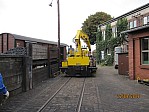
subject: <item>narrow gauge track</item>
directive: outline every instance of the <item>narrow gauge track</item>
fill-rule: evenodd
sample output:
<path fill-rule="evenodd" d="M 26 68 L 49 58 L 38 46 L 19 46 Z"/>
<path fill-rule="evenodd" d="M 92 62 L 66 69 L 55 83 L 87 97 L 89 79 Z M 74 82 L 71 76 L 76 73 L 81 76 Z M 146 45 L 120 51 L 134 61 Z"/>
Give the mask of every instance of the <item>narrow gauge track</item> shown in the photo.
<path fill-rule="evenodd" d="M 21 94 L 13 98 L 11 102 L 7 102 L 7 105 L 4 105 L 4 106 L 0 108 L 0 112 L 5 112 L 7 110 L 14 112 L 19 112 L 21 111 L 26 112 L 30 111 L 33 112 L 37 112 L 37 111 L 43 104 L 43 103 L 47 101 L 47 99 L 53 95 L 61 86 L 62 85 L 69 79 L 67 76 L 67 78 L 62 75 L 61 75 L 50 81 L 49 81 L 45 83 L 48 83 L 43 86 L 39 86 L 39 89 L 38 87 L 26 93 Z M 19 98 L 19 102 L 18 100 Z M 45 89 L 42 89 L 43 88 Z"/>
<path fill-rule="evenodd" d="M 62 89 L 67 83 L 68 85 L 68 82 L 72 79 L 74 79 L 72 77 L 68 79 L 56 92 L 40 107 L 42 108 L 38 108 L 40 109 L 36 112 L 44 112 L 45 110 L 48 106 L 48 105 L 52 100 Z M 76 103 L 78 103 L 75 110 L 77 111 L 75 112 L 80 112 L 81 111 L 81 107 L 83 99 L 85 87 L 85 82 L 86 78 L 84 78 L 82 86 L 80 95 L 78 99 L 78 102 Z"/>
<path fill-rule="evenodd" d="M 36 112 L 42 112 L 46 106 L 56 95 L 66 84 L 70 81 L 71 77 L 58 89 L 46 102 L 40 107 L 42 108 L 38 108 L 40 109 Z"/>
<path fill-rule="evenodd" d="M 83 85 L 80 97 L 78 105 L 77 112 L 80 112 L 83 99 L 85 87 L 85 79 L 87 78 L 84 78 Z"/>

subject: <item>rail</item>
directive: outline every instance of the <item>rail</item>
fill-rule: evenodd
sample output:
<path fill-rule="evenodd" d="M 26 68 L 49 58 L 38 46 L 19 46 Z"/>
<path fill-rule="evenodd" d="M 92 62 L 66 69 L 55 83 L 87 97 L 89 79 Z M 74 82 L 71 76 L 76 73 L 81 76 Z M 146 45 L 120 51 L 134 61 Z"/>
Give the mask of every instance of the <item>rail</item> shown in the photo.
<path fill-rule="evenodd" d="M 77 112 L 80 112 L 81 111 L 81 107 L 83 99 L 85 86 L 85 79 L 87 78 L 84 78 L 83 85 L 80 97 L 79 100 L 80 98 L 78 105 Z"/>
<path fill-rule="evenodd" d="M 47 105 L 58 93 L 69 81 L 71 78 L 71 77 L 58 89 L 46 102 L 40 107 L 42 108 L 39 108 L 37 112 L 42 112 Z"/>

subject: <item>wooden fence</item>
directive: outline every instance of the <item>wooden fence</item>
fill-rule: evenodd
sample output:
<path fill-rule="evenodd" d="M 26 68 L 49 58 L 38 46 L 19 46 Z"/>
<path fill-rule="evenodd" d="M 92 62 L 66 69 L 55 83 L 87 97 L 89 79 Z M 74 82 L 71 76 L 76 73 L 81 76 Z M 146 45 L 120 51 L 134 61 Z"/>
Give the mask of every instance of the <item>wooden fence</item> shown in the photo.
<path fill-rule="evenodd" d="M 48 46 L 36 45 L 30 44 L 32 43 L 27 43 L 26 46 L 26 54 L 24 55 L 5 54 L 1 54 L 0 57 L 0 73 L 2 74 L 4 81 L 4 82 L 9 92 L 10 90 L 10 96 L 12 96 L 22 92 L 27 91 L 35 87 L 36 87 L 36 85 L 49 78 L 54 76 L 59 70 L 58 67 L 58 63 L 57 48 L 48 48 Z"/>

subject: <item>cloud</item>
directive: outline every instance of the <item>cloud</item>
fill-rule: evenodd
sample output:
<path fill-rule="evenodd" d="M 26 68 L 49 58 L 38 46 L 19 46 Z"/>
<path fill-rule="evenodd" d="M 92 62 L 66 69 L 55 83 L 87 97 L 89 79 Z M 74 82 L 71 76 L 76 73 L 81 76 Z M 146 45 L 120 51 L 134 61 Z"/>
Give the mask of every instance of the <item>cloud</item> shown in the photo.
<path fill-rule="evenodd" d="M 0 13 L 4 8 L 4 2 L 1 0 L 0 1 Z"/>
<path fill-rule="evenodd" d="M 3 5 L 3 1 L 0 1 L 0 9 Z"/>
<path fill-rule="evenodd" d="M 7 32 L 19 34 L 21 35 L 44 39 L 52 41 L 57 41 L 57 4 L 57 0 L 53 0 L 53 6 L 51 7 L 48 6 L 49 4 L 52 0 L 0 0 L 0 18 L 0 25 L 1 25 L 0 29 L 0 33 Z M 72 43 L 72 38 L 76 35 L 76 31 L 81 28 L 82 24 L 89 15 L 94 14 L 97 12 L 102 11 L 107 13 L 115 17 L 119 16 L 145 4 L 148 3 L 148 0 L 103 0 L 60 0 L 60 6 L 61 28 L 61 42 L 68 44 Z"/>

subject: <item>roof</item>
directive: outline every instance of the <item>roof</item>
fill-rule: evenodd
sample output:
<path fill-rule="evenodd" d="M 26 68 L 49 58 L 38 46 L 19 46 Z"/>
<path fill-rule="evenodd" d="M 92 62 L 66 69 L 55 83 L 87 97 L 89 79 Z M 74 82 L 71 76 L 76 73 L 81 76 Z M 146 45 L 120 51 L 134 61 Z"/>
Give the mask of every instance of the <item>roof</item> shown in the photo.
<path fill-rule="evenodd" d="M 98 27 L 103 26 L 107 24 L 111 23 L 118 20 L 119 19 L 126 17 L 137 12 L 147 8 L 149 7 L 149 3 L 146 4 L 133 10 L 118 17 L 117 17 L 105 22 L 104 23 L 99 25 L 100 26 Z"/>
<path fill-rule="evenodd" d="M 147 24 L 147 25 L 135 28 L 121 32 L 121 34 L 126 33 L 131 33 L 136 31 L 145 29 L 149 28 L 149 24 Z"/>
<path fill-rule="evenodd" d="M 41 43 L 54 44 L 54 45 L 59 43 L 57 42 L 51 41 L 40 39 L 33 38 L 19 35 L 10 33 L 9 34 L 13 35 L 14 38 L 17 39 L 26 41 L 37 42 Z M 69 46 L 67 44 L 61 43 L 59 44 L 62 46 Z"/>

